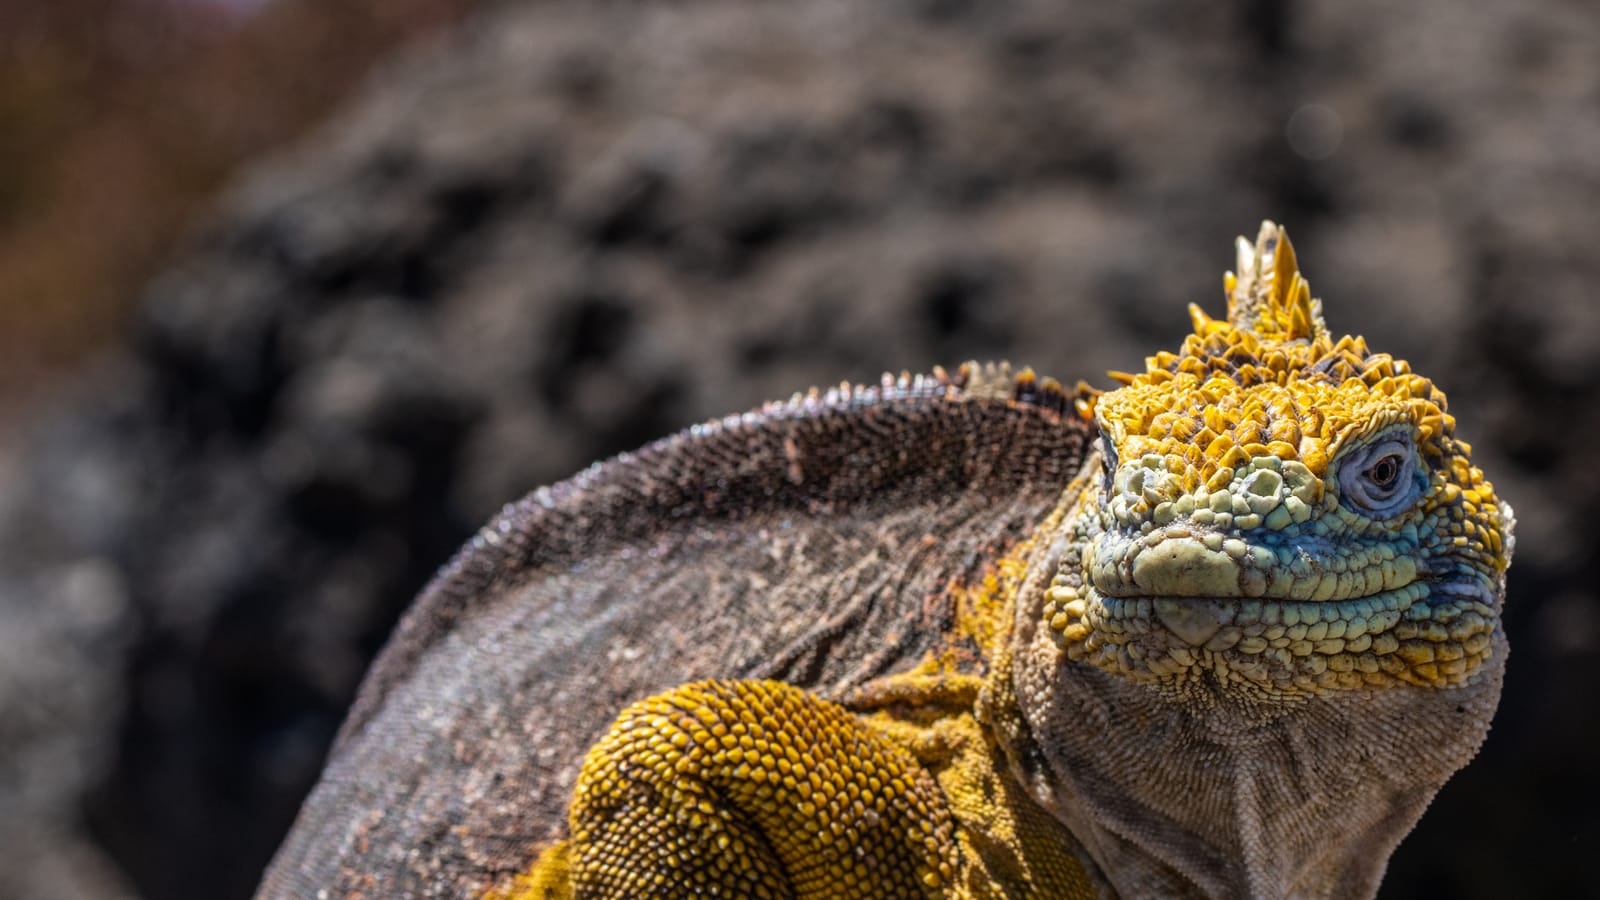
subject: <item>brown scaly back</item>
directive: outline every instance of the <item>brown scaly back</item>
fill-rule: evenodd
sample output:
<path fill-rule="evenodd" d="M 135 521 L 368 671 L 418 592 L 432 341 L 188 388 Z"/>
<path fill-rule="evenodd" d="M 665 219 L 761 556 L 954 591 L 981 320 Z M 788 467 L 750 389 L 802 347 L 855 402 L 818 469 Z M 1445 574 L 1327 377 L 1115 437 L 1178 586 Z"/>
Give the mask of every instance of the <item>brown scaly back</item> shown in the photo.
<path fill-rule="evenodd" d="M 963 627 L 964 595 L 949 588 L 983 580 L 985 565 L 1031 535 L 1081 468 L 1092 428 L 1073 411 L 1081 395 L 1052 381 L 1000 365 L 970 364 L 928 375 L 887 376 L 876 384 L 835 386 L 699 425 L 534 492 L 487 525 L 420 597 L 367 677 L 322 779 L 268 875 L 263 897 L 374 890 L 365 876 L 381 871 L 384 896 L 465 896 L 526 868 L 528 850 L 565 835 L 567 806 L 585 753 L 629 703 L 705 678 L 775 680 L 831 697 L 881 675 L 918 667 L 931 653 L 977 673 L 985 665 Z"/>

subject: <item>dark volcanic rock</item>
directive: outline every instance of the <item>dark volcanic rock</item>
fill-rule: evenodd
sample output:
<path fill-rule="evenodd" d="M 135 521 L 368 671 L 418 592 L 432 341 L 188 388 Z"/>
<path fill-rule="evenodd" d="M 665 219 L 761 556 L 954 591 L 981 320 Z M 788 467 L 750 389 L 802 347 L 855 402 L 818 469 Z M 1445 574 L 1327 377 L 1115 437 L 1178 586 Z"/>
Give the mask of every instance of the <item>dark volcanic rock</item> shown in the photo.
<path fill-rule="evenodd" d="M 1288 223 L 1334 329 L 1361 332 L 1449 388 L 1463 431 L 1522 520 L 1508 624 L 1515 648 L 1502 713 L 1482 758 L 1452 783 L 1395 859 L 1385 893 L 1474 896 L 1578 893 L 1589 880 L 1581 849 L 1596 842 L 1596 718 L 1586 713 L 1600 663 L 1596 590 L 1583 565 L 1600 554 L 1588 512 L 1600 507 L 1599 315 L 1591 299 L 1600 230 L 1600 22 L 1571 4 L 1246 3 L 1186 10 L 1150 4 L 825 2 L 794 4 L 543 5 L 508 9 L 390 67 L 355 106 L 315 140 L 242 184 L 181 262 L 148 289 L 129 347 L 37 428 L 0 478 L 0 895 L 107 896 L 118 888 L 96 845 L 150 898 L 245 896 L 289 823 L 369 659 L 426 576 L 502 502 L 671 430 L 820 383 L 1001 355 L 1069 380 L 1129 366 L 1181 339 L 1191 299 L 1218 313 L 1230 238 L 1268 215 Z"/>

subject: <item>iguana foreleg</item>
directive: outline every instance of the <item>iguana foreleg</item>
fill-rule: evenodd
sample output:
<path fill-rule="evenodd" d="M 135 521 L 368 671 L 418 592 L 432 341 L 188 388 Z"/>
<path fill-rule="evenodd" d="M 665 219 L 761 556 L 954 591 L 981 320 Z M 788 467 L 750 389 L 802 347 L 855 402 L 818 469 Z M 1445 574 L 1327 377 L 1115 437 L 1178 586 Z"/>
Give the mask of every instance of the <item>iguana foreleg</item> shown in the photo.
<path fill-rule="evenodd" d="M 713 895 L 766 898 L 943 896 L 940 888 L 954 878 L 958 860 L 952 818 L 933 777 L 906 751 L 838 706 L 792 686 L 770 681 L 710 681 L 686 685 L 629 707 L 587 757 L 574 795 L 569 842 L 549 852 L 511 895 L 520 898 L 546 894 L 532 885 L 558 882 L 550 870 L 564 868 L 577 895 L 589 897 L 683 897 Z"/>

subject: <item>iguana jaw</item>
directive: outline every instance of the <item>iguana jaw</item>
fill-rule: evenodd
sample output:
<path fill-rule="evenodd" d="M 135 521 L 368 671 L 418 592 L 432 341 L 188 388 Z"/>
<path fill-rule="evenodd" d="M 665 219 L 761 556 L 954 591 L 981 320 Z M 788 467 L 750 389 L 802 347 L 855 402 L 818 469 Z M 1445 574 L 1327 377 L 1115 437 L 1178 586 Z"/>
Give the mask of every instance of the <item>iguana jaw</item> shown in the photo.
<path fill-rule="evenodd" d="M 1014 696 L 1016 718 L 991 713 L 1014 770 L 1036 801 L 1070 826 L 1119 896 L 1226 897 L 1371 897 L 1389 857 L 1444 782 L 1472 757 L 1484 738 L 1499 694 L 1506 646 L 1503 632 L 1493 632 L 1491 661 L 1460 685 L 1439 688 L 1410 686 L 1307 692 L 1288 695 L 1225 684 L 1210 676 L 1141 681 L 1099 666 L 1073 661 L 1039 619 L 1033 628 L 1020 627 L 1011 654 L 1002 661 L 993 694 Z"/>

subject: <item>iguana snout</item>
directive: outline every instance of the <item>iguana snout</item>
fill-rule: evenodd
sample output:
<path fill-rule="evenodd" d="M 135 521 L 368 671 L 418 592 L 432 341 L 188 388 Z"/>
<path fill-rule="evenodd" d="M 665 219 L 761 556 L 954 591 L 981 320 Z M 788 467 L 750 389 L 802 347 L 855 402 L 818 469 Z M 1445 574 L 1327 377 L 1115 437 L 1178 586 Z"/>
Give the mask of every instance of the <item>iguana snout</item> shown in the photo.
<path fill-rule="evenodd" d="M 1185 536 L 1169 538 L 1154 545 L 1145 547 L 1132 557 L 1127 568 L 1133 583 L 1143 594 L 1154 597 L 1167 597 L 1197 595 L 1203 597 L 1235 597 L 1244 595 L 1241 583 L 1247 549 L 1241 546 L 1239 559 L 1220 549 L 1212 549 L 1200 540 Z M 1096 588 L 1104 592 L 1107 588 L 1106 583 L 1096 578 Z M 1117 578 L 1120 587 L 1127 582 Z"/>

